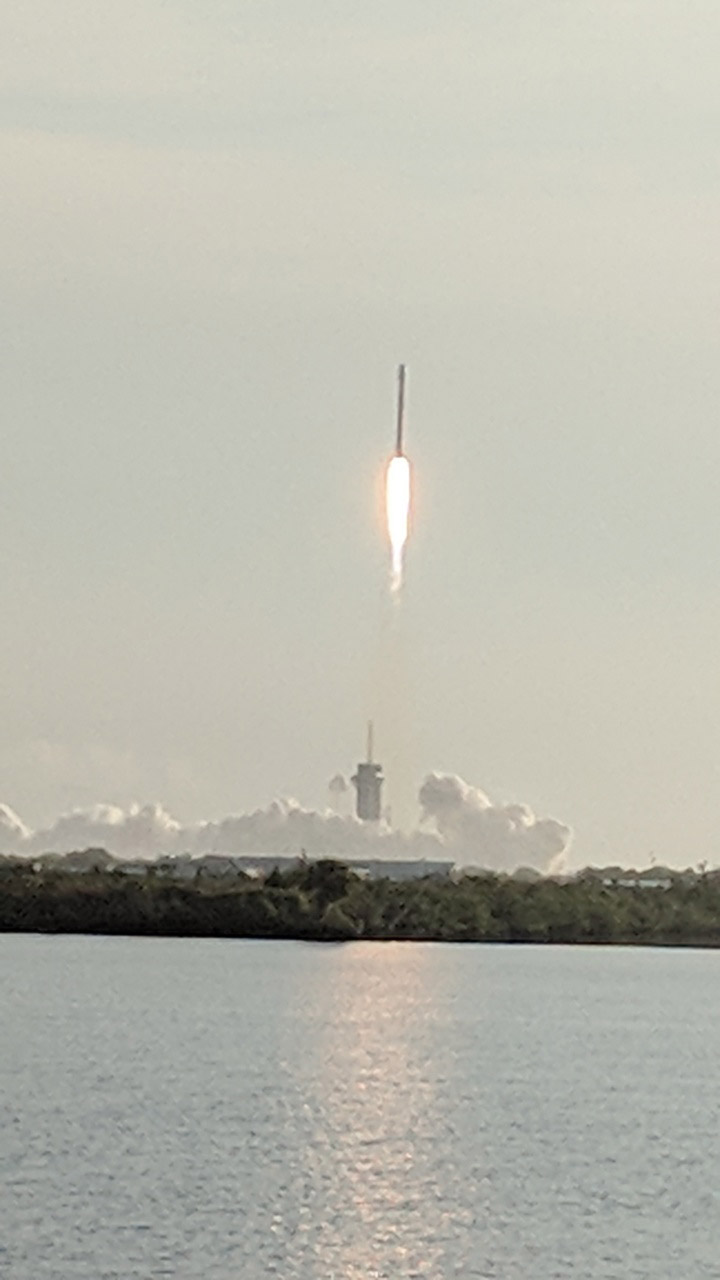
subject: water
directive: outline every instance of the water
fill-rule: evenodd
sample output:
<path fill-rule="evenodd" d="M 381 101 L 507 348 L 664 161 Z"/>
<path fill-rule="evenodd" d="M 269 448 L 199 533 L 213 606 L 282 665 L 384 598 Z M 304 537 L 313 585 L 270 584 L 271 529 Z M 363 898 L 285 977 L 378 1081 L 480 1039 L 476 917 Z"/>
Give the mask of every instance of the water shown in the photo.
<path fill-rule="evenodd" d="M 387 944 L 313 946 L 293 943 L 15 936 L 0 936 L 0 1275 L 17 1280 L 235 1280 L 390 1280 L 495 1277 L 499 1280 L 675 1280 L 718 1276 L 717 1103 L 720 1038 L 717 953 Z"/>

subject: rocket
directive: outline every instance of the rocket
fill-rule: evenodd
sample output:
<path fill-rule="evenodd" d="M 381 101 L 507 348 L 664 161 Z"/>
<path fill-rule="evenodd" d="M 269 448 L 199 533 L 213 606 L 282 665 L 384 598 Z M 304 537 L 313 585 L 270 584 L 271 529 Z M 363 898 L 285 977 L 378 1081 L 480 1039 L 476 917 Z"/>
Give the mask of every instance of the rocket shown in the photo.
<path fill-rule="evenodd" d="M 403 575 L 403 555 L 408 536 L 411 495 L 411 466 L 403 448 L 405 382 L 406 366 L 401 364 L 398 369 L 398 388 L 397 421 L 395 449 L 388 463 L 386 474 L 386 502 L 387 526 L 392 555 L 391 589 L 394 594 L 398 593 L 402 585 Z"/>
<path fill-rule="evenodd" d="M 398 392 L 397 415 L 397 426 L 396 445 L 395 452 L 396 456 L 403 456 L 404 403 L 405 393 L 405 380 L 406 368 L 404 364 L 400 364 L 398 368 Z"/>

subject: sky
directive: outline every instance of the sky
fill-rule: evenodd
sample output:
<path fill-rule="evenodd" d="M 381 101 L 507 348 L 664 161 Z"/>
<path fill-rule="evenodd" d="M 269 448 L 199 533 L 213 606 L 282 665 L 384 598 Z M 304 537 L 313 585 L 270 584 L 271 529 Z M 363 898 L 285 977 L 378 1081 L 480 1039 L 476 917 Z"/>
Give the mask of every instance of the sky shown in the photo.
<path fill-rule="evenodd" d="M 717 326 L 720 300 L 719 9 L 707 0 L 608 0 L 592 5 L 546 0 L 328 2 L 313 21 L 288 0 L 125 0 L 6 0 L 0 49 L 0 322 L 3 332 L 0 687 L 0 798 L 34 831 L 79 808 L 161 805 L 184 826 L 267 809 L 280 797 L 320 813 L 329 802 L 328 780 L 360 759 L 371 714 L 397 822 L 412 825 L 417 794 L 427 775 L 459 779 L 504 811 L 518 804 L 573 829 L 570 863 L 720 863 L 717 814 L 720 777 L 720 538 Z M 392 617 L 377 485 L 392 445 L 396 365 L 409 364 L 407 448 L 415 472 L 413 523 L 401 609 Z"/>

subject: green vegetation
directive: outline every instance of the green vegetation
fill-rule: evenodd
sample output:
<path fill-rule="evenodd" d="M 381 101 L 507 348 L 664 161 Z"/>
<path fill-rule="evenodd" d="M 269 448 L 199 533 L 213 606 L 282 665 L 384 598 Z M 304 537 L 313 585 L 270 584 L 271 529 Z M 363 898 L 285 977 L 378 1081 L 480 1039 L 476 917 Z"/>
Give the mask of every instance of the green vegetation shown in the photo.
<path fill-rule="evenodd" d="M 457 882 L 430 878 L 399 882 L 362 878 L 343 863 L 329 860 L 301 865 L 282 873 L 275 871 L 264 880 L 238 875 L 228 885 L 201 878 L 189 884 L 174 883 L 149 870 L 144 876 L 132 877 L 101 869 L 80 875 L 56 868 L 35 870 L 27 864 L 7 863 L 0 873 L 0 931 L 315 939 L 330 941 L 364 938 L 491 942 L 720 946 L 720 883 L 710 874 L 689 881 L 677 876 L 668 887 L 606 885 L 598 877 L 584 876 L 564 882 L 548 879 L 527 882 L 490 874 L 461 877 Z"/>

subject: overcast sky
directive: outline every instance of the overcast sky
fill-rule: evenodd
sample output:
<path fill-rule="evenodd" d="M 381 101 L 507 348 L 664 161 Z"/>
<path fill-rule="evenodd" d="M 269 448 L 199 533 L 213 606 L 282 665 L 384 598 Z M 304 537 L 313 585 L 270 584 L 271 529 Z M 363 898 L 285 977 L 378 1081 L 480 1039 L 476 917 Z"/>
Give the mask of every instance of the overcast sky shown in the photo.
<path fill-rule="evenodd" d="M 185 824 L 251 809 L 287 794 L 312 807 L 327 803 L 327 779 L 359 758 L 368 713 L 378 718 L 378 750 L 416 789 L 429 770 L 456 772 L 502 804 L 521 802 L 574 828 L 573 861 L 720 861 L 720 465 L 718 321 L 720 310 L 720 8 L 697 0 L 467 0 L 294 4 L 287 0 L 62 0 L 5 0 L 0 45 L 0 318 L 3 332 L 0 686 L 0 797 L 36 828 L 76 805 L 160 801 Z M 392 443 L 394 372 L 399 359 L 410 365 L 407 447 L 415 468 L 416 502 L 400 636 L 389 636 L 386 552 L 377 513 L 377 478 Z"/>

